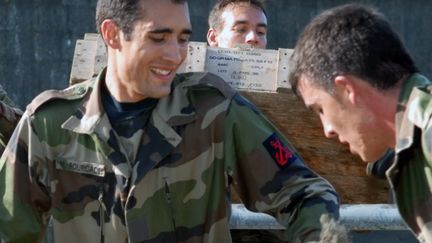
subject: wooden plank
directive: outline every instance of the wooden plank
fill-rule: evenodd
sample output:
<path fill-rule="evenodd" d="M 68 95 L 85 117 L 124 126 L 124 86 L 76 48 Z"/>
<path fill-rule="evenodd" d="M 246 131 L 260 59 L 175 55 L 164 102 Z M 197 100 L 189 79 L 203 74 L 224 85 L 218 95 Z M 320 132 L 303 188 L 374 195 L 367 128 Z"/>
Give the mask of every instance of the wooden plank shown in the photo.
<path fill-rule="evenodd" d="M 207 48 L 207 44 L 202 42 L 190 42 L 188 46 L 188 52 L 186 60 L 182 63 L 181 67 L 177 70 L 177 73 L 194 72 L 199 72 L 204 70 L 205 68 L 205 63 Z"/>
<path fill-rule="evenodd" d="M 105 44 L 102 39 L 98 34 L 95 40 L 97 43 L 97 47 L 94 59 L 94 64 L 93 75 L 96 75 L 100 73 L 106 65 L 107 63 L 107 50 Z"/>
<path fill-rule="evenodd" d="M 207 52 L 205 66 L 204 70 L 215 74 L 221 77 L 234 88 L 242 90 L 257 90 L 269 92 L 275 92 L 277 88 L 278 63 L 279 55 L 277 50 L 251 49 L 232 49 L 208 47 Z"/>
<path fill-rule="evenodd" d="M 100 36 L 98 33 L 85 33 L 84 38 L 84 40 L 98 40 Z"/>
<path fill-rule="evenodd" d="M 92 40 L 77 40 L 75 48 L 73 60 L 72 65 L 70 78 L 69 82 L 71 85 L 77 83 L 84 81 L 92 77 L 94 73 L 94 69 L 95 59 L 97 48 L 97 42 Z"/>
<path fill-rule="evenodd" d="M 278 54 L 278 64 L 277 83 L 277 87 L 280 88 L 291 88 L 291 86 L 288 80 L 289 72 L 290 60 L 291 54 L 292 56 L 293 50 L 291 49 L 279 49 Z"/>
<path fill-rule="evenodd" d="M 268 92 L 275 92 L 278 87 L 290 87 L 287 80 L 288 74 L 289 58 L 293 50 L 287 49 L 272 50 L 268 49 L 257 49 L 249 47 L 243 47 L 235 49 L 208 47 L 207 43 L 199 42 L 190 42 L 186 59 L 177 72 L 197 72 L 206 71 L 214 73 L 220 76 L 233 87 L 240 90 L 256 90 Z M 80 62 L 85 56 L 85 64 L 74 65 L 71 71 L 70 80 L 70 84 L 75 83 L 74 79 L 88 79 L 97 74 L 102 70 L 107 61 L 107 57 L 106 48 L 101 37 L 97 34 L 87 33 L 83 40 L 78 40 L 74 56 L 74 60 L 80 57 Z M 89 51 L 84 46 L 85 44 L 94 48 L 95 43 L 92 42 L 96 42 L 96 48 Z M 92 67 L 94 72 L 89 72 Z M 79 67 L 83 67 L 82 71 Z"/>

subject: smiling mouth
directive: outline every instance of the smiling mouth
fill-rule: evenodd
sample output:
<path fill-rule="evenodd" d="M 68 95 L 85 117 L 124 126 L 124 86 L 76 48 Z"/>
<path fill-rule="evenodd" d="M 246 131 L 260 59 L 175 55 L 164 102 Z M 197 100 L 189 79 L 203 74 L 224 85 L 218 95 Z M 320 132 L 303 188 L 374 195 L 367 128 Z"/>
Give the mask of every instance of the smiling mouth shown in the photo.
<path fill-rule="evenodd" d="M 171 74 L 172 72 L 172 70 L 169 70 L 157 68 L 152 68 L 151 71 L 156 74 L 159 75 L 161 75 L 166 76 Z"/>

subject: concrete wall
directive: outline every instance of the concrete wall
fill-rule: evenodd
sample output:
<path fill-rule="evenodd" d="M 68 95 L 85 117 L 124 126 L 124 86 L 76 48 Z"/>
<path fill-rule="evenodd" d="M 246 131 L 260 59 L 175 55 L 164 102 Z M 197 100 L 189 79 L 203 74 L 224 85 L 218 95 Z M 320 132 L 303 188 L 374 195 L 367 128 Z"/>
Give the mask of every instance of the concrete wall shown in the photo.
<path fill-rule="evenodd" d="M 85 32 L 94 32 L 94 17 L 95 1 L 79 0 L 0 0 L 0 82 L 9 94 L 11 98 L 23 108 L 36 95 L 45 89 L 66 87 L 69 75 L 76 38 L 81 38 Z"/>
<path fill-rule="evenodd" d="M 95 0 L 0 0 L 0 82 L 22 109 L 32 98 L 43 90 L 53 88 L 62 88 L 67 86 L 75 42 L 87 32 L 95 32 L 94 21 Z M 432 24 L 432 2 L 428 0 L 361 0 L 360 2 L 374 5 L 387 15 L 389 20 L 402 37 L 421 70 L 428 76 L 432 78 L 432 44 L 432 36 L 430 32 Z M 269 16 L 269 48 L 292 48 L 299 33 L 312 17 L 327 8 L 352 1 L 342 0 L 267 0 L 267 5 Z M 205 41 L 205 35 L 207 28 L 207 15 L 215 0 L 189 0 L 190 10 L 194 33 L 191 40 L 198 41 Z"/>

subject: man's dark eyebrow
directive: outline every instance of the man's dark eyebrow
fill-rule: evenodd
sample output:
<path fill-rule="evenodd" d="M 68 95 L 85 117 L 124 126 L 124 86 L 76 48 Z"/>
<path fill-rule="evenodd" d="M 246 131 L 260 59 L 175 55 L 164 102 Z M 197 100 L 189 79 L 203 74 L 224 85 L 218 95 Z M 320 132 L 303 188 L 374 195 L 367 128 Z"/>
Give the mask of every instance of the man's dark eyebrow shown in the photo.
<path fill-rule="evenodd" d="M 238 20 L 234 22 L 233 26 L 239 25 L 242 24 L 248 24 L 249 22 L 245 20 Z"/>
<path fill-rule="evenodd" d="M 258 26 L 256 27 L 262 27 L 267 28 L 267 24 L 265 23 L 260 23 L 256 25 Z"/>
<path fill-rule="evenodd" d="M 237 20 L 239 21 L 235 21 L 233 26 L 244 24 L 249 24 L 249 21 L 245 20 Z M 257 27 L 263 27 L 267 28 L 267 24 L 265 23 L 259 23 L 258 22 Z"/>
<path fill-rule="evenodd" d="M 193 35 L 192 34 L 192 30 L 190 29 L 184 29 L 180 32 L 183 34 Z"/>
<path fill-rule="evenodd" d="M 161 34 L 170 33 L 168 34 L 174 33 L 173 29 L 169 28 L 159 28 L 161 29 L 157 29 L 149 31 L 152 34 Z M 192 34 L 192 30 L 190 29 L 183 29 L 181 32 L 181 34 L 186 34 L 190 35 Z"/>

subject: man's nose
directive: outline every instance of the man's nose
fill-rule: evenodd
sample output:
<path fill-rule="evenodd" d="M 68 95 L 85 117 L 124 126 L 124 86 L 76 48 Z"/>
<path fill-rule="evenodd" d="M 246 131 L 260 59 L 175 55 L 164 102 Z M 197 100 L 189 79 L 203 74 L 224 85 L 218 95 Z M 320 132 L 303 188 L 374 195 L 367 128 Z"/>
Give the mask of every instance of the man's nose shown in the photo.
<path fill-rule="evenodd" d="M 322 119 L 321 120 L 323 127 L 324 133 L 327 138 L 332 138 L 337 136 L 337 134 L 332 125 L 332 124 L 329 123 Z"/>
<path fill-rule="evenodd" d="M 177 41 L 170 41 L 167 46 L 164 47 L 164 53 L 163 58 L 166 60 L 177 64 L 183 61 L 184 57 L 186 53 L 186 49 L 180 45 Z"/>
<path fill-rule="evenodd" d="M 259 43 L 259 37 L 255 31 L 252 30 L 248 32 L 246 36 L 246 43 L 251 45 L 255 45 Z"/>

